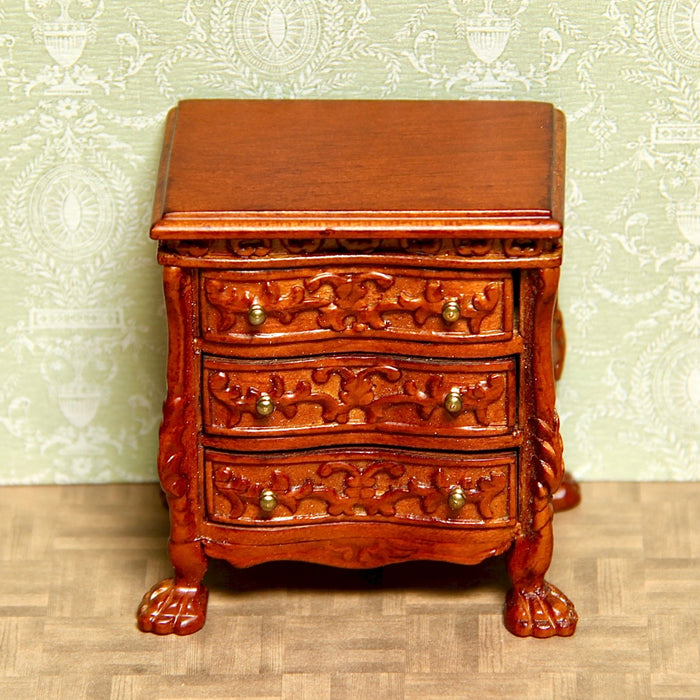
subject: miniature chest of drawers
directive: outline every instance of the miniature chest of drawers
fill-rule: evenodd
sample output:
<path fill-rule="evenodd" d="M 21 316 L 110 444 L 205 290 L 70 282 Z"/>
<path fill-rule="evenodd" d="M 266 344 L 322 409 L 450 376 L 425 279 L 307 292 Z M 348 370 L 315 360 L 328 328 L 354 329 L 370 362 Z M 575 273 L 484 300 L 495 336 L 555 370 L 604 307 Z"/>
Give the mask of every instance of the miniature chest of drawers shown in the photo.
<path fill-rule="evenodd" d="M 552 497 L 563 476 L 562 447 L 554 404 L 554 377 L 563 343 L 553 331 L 562 239 L 564 119 L 551 105 L 534 103 L 339 101 L 194 101 L 181 102 L 168 117 L 151 236 L 159 241 L 169 330 L 168 387 L 160 436 L 159 475 L 170 509 L 169 555 L 176 573 L 146 593 L 138 612 L 139 628 L 160 634 L 196 632 L 204 623 L 208 593 L 202 582 L 209 557 L 221 558 L 240 568 L 272 560 L 297 560 L 343 567 L 370 568 L 412 559 L 472 564 L 504 552 L 513 587 L 506 597 L 505 624 L 517 636 L 572 635 L 578 618 L 570 601 L 544 578 L 552 553 Z"/>

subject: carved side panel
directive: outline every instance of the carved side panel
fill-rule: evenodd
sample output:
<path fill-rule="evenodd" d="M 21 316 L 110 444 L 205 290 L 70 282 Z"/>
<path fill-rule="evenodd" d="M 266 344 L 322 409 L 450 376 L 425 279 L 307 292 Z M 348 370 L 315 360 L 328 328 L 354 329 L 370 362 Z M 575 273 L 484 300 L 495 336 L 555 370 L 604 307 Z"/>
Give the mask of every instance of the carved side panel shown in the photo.
<path fill-rule="evenodd" d="M 260 525 L 301 524 L 330 521 L 408 521 L 469 527 L 495 527 L 513 524 L 515 515 L 514 503 L 515 453 L 452 457 L 402 454 L 394 451 L 385 454 L 354 451 L 336 454 L 308 453 L 293 457 L 288 455 L 268 456 L 235 455 L 209 451 L 205 459 L 208 518 L 215 522 Z M 271 501 L 263 507 L 260 499 L 264 493 Z M 459 489 L 459 501 L 449 501 Z"/>
<path fill-rule="evenodd" d="M 525 451 L 530 467 L 527 472 L 529 479 L 528 491 L 531 495 L 531 518 L 530 526 L 533 533 L 542 533 L 553 518 L 552 496 L 559 486 L 564 475 L 563 445 L 559 429 L 559 419 L 555 407 L 555 345 L 552 341 L 552 333 L 559 275 L 559 268 L 535 270 L 529 273 L 524 283 L 529 286 L 532 300 L 532 310 L 528 325 L 531 336 L 531 375 L 524 377 L 524 382 L 531 387 L 531 413 L 527 426 L 527 445 Z"/>
<path fill-rule="evenodd" d="M 196 534 L 194 513 L 197 486 L 196 471 L 198 466 L 197 453 L 198 392 L 199 378 L 195 368 L 192 350 L 193 337 L 192 324 L 195 291 L 191 272 L 175 267 L 165 267 L 163 271 L 165 296 L 169 335 L 167 377 L 167 394 L 163 409 L 158 460 L 160 482 L 168 500 L 171 524 L 171 544 L 191 543 Z"/>

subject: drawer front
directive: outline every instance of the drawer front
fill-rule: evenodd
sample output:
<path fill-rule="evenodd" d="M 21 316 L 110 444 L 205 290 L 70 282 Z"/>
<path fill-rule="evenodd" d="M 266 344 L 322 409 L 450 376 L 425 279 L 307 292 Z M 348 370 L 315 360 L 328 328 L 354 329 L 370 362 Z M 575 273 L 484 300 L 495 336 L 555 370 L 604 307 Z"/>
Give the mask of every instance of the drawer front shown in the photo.
<path fill-rule="evenodd" d="M 506 342 L 513 336 L 512 281 L 508 273 L 463 273 L 447 270 L 412 270 L 388 268 L 381 273 L 365 268 L 338 267 L 319 272 L 318 268 L 263 271 L 206 271 L 202 273 L 200 285 L 201 329 L 204 339 L 212 342 L 267 346 L 272 342 L 292 343 L 337 338 L 372 339 L 445 343 Z"/>
<path fill-rule="evenodd" d="M 210 450 L 205 453 L 207 519 L 218 523 L 261 526 L 290 525 L 330 521 L 362 522 L 373 521 L 398 521 L 480 528 L 513 525 L 516 517 L 516 452 L 469 455 L 381 450 L 340 450 L 289 454 L 234 454 Z"/>
<path fill-rule="evenodd" d="M 316 435 L 364 435 L 379 432 L 433 437 L 487 437 L 507 434 L 514 430 L 516 394 L 515 364 L 512 358 L 478 362 L 420 361 L 388 356 L 337 356 L 263 363 L 247 362 L 205 357 L 203 371 L 204 417 L 205 431 L 212 435 L 285 437 Z"/>

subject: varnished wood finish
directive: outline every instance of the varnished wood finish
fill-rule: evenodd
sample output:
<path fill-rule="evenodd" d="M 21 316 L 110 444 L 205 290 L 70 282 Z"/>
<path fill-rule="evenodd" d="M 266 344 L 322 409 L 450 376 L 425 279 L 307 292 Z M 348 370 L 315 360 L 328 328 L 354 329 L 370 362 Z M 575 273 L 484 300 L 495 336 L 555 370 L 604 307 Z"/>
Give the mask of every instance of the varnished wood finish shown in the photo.
<path fill-rule="evenodd" d="M 165 267 L 164 272 L 164 286 L 169 326 L 168 371 L 168 392 L 163 410 L 158 463 L 159 478 L 169 506 L 171 527 L 168 549 L 175 575 L 156 584 L 144 597 L 137 614 L 140 629 L 158 634 L 190 634 L 200 629 L 205 621 L 208 593 L 201 582 L 207 568 L 207 562 L 197 530 L 195 515 L 199 492 L 197 430 L 200 409 L 197 356 L 192 352 L 194 333 L 192 311 L 196 294 L 191 277 L 178 267 Z"/>
<path fill-rule="evenodd" d="M 237 438 L 236 447 L 245 447 L 242 438 L 258 439 L 260 448 L 271 438 L 284 438 L 285 444 L 279 443 L 279 448 L 287 448 L 286 442 L 294 438 L 292 447 L 311 446 L 315 443 L 326 444 L 329 439 L 355 443 L 382 440 L 378 434 L 389 435 L 388 441 L 395 444 L 398 436 L 421 438 L 435 448 L 444 447 L 444 439 L 482 438 L 515 433 L 516 366 L 512 359 L 456 363 L 406 359 L 401 357 L 353 355 L 276 361 L 272 364 L 205 357 L 203 361 L 202 389 L 204 430 L 211 435 L 226 435 Z M 452 414 L 444 407 L 448 393 L 458 394 L 462 408 Z M 265 417 L 258 413 L 257 404 L 261 396 L 269 397 L 274 411 Z M 255 445 L 246 443 L 248 450 Z"/>
<path fill-rule="evenodd" d="M 338 256 L 352 255 L 354 264 L 372 266 L 376 264 L 376 252 L 381 251 L 384 267 L 395 266 L 407 271 L 412 268 L 423 269 L 426 265 L 426 255 L 430 255 L 430 264 L 435 268 L 445 269 L 480 270 L 556 267 L 561 263 L 561 238 L 508 238 L 503 222 L 493 219 L 490 228 L 473 231 L 474 219 L 465 215 L 461 225 L 469 225 L 471 234 L 486 236 L 482 238 L 458 238 L 458 231 L 442 227 L 443 235 L 453 235 L 453 238 L 435 237 L 439 230 L 425 230 L 422 238 L 308 238 L 302 239 L 245 237 L 246 231 L 241 231 L 241 238 L 193 240 L 161 239 L 158 256 L 161 264 L 216 269 L 257 270 L 262 257 L 265 269 L 313 266 L 323 268 L 331 268 L 338 264 Z M 198 235 L 198 230 L 187 230 L 179 233 L 194 236 Z M 523 228 L 516 232 L 512 223 L 510 234 L 524 234 Z M 558 229 L 550 226 L 552 235 L 559 235 Z M 413 219 L 407 226 L 416 228 L 418 224 Z M 211 226 L 209 220 L 201 222 Z"/>
<path fill-rule="evenodd" d="M 404 271 L 384 266 L 381 272 L 372 268 L 324 267 L 322 272 L 314 268 L 297 268 L 274 273 L 268 270 L 237 272 L 204 272 L 201 276 L 202 335 L 205 340 L 250 345 L 259 353 L 266 347 L 295 342 L 341 339 L 345 342 L 355 340 L 408 341 L 460 344 L 507 341 L 512 337 L 512 283 L 509 274 L 472 274 L 467 278 L 464 273 L 421 269 Z M 450 324 L 441 316 L 448 301 L 459 306 L 459 318 Z M 266 318 L 256 326 L 250 322 L 249 313 L 254 303 L 264 310 Z"/>
<path fill-rule="evenodd" d="M 527 412 L 526 444 L 521 453 L 521 508 L 528 514 L 523 519 L 524 529 L 518 534 L 508 555 L 508 571 L 514 586 L 506 598 L 505 620 L 507 629 L 519 636 L 549 637 L 553 635 L 569 636 L 575 631 L 577 615 L 571 602 L 554 586 L 543 579 L 551 561 L 553 546 L 553 512 L 552 496 L 560 486 L 564 470 L 562 455 L 563 447 L 559 429 L 559 420 L 554 407 L 554 373 L 551 335 L 559 269 L 548 269 L 529 273 L 524 277 L 522 293 L 532 342 L 526 345 L 523 363 L 532 363 L 532 370 L 524 380 L 532 383 L 525 390 L 527 404 L 533 404 Z"/>
<path fill-rule="evenodd" d="M 516 486 L 517 452 L 477 453 L 466 460 L 463 453 L 426 453 L 392 449 L 365 448 L 294 452 L 290 454 L 268 453 L 246 454 L 205 451 L 205 483 L 208 520 L 221 523 L 266 526 L 307 524 L 317 522 L 390 522 L 421 523 L 450 527 L 515 526 L 517 519 Z M 449 506 L 449 494 L 458 488 L 462 489 L 464 504 L 455 508 Z M 263 492 L 274 494 L 275 507 L 266 511 L 259 502 Z"/>
<path fill-rule="evenodd" d="M 552 556 L 552 499 L 565 473 L 553 391 L 563 357 L 563 331 L 554 319 L 561 250 L 564 146 L 563 119 L 550 105 L 523 103 L 188 101 L 169 116 L 151 234 L 160 241 L 169 327 L 168 393 L 161 432 L 159 472 L 171 513 L 170 555 L 175 573 L 146 594 L 139 611 L 139 628 L 160 634 L 189 634 L 204 625 L 208 595 L 201 581 L 211 556 L 245 567 L 281 558 L 351 568 L 371 568 L 416 559 L 472 564 L 506 551 L 513 588 L 506 598 L 505 626 L 517 636 L 572 635 L 578 618 L 571 602 L 544 578 Z"/>
<path fill-rule="evenodd" d="M 239 216 L 265 212 L 265 219 L 283 212 L 328 213 L 349 212 L 375 220 L 377 212 L 480 212 L 510 217 L 551 219 L 558 194 L 553 158 L 556 147 L 555 111 L 549 105 L 537 103 L 440 102 L 344 101 L 193 101 L 181 102 L 175 115 L 175 127 L 168 145 L 167 184 L 157 218 L 213 212 L 220 221 L 224 212 Z"/>

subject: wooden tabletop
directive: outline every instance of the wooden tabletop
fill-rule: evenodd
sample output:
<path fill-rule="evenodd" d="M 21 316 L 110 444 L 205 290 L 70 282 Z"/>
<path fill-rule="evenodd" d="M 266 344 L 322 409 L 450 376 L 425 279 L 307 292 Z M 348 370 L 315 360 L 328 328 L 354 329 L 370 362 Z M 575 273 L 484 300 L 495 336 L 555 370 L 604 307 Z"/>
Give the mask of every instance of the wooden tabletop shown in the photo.
<path fill-rule="evenodd" d="M 446 217 L 558 219 L 561 207 L 556 163 L 563 160 L 563 121 L 550 104 L 519 102 L 415 101 L 323 101 L 193 100 L 180 103 L 169 119 L 154 220 L 182 217 L 210 219 L 226 213 L 249 220 L 257 214 L 268 220 L 282 212 L 304 215 L 374 215 L 404 218 Z M 155 238 L 169 237 L 162 221 L 152 232 Z"/>

